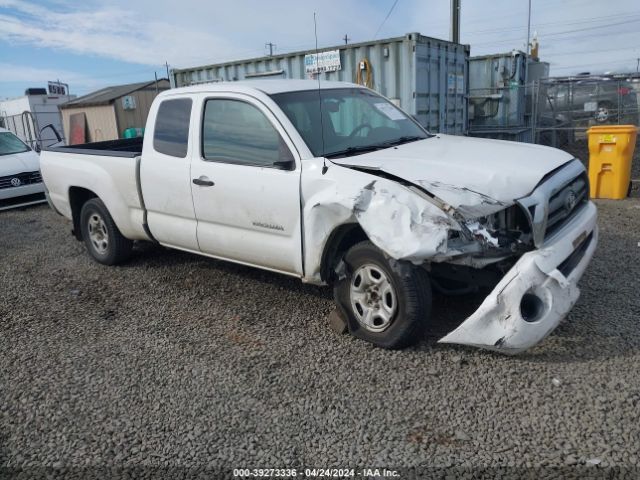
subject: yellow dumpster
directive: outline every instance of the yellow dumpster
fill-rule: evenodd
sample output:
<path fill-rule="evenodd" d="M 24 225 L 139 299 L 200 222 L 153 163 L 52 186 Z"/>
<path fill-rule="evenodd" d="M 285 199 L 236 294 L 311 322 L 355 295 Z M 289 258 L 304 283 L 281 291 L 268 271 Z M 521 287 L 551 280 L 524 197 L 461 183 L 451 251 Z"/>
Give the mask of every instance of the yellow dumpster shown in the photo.
<path fill-rule="evenodd" d="M 590 198 L 624 199 L 628 194 L 630 184 L 631 166 L 637 135 L 638 127 L 631 125 L 608 125 L 591 127 L 588 131 Z"/>

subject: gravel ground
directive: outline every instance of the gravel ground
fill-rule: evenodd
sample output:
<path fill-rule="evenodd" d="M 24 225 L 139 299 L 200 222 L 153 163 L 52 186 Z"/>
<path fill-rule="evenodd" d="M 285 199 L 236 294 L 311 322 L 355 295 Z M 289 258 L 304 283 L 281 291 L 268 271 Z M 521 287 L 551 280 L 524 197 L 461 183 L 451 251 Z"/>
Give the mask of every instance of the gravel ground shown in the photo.
<path fill-rule="evenodd" d="M 69 235 L 70 225 L 44 206 L 0 213 L 0 476 L 11 478 L 194 477 L 203 470 L 206 478 L 231 477 L 233 468 L 399 468 L 403 479 L 439 474 L 441 468 L 456 466 L 458 475 L 473 469 L 487 476 L 575 477 L 615 475 L 637 478 L 640 473 L 640 342 L 638 279 L 640 275 L 640 199 L 599 203 L 601 241 L 596 257 L 581 284 L 583 295 L 566 321 L 536 349 L 512 358 L 468 348 L 436 345 L 433 339 L 444 326 L 433 326 L 428 341 L 404 351 L 385 351 L 329 330 L 325 321 L 332 308 L 330 290 L 303 285 L 295 279 L 152 246 L 138 247 L 135 257 L 126 267 L 103 267 L 91 261 L 81 245 Z M 445 323 L 470 313 L 481 297 L 437 299 L 433 313 Z"/>

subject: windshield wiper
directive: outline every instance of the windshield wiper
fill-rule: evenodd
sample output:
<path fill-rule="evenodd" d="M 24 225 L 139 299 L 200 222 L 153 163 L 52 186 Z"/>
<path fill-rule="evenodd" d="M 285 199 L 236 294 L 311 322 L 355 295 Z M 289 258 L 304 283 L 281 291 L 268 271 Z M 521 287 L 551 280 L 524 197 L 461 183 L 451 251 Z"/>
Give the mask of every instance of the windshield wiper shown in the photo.
<path fill-rule="evenodd" d="M 396 139 L 385 142 L 370 145 L 349 147 L 345 149 L 325 155 L 326 158 L 332 158 L 344 156 L 350 156 L 373 151 L 384 149 L 402 144 L 420 140 L 431 137 L 413 136 L 403 136 Z"/>
<path fill-rule="evenodd" d="M 346 148 L 346 149 L 330 153 L 325 155 L 326 158 L 332 158 L 344 156 L 350 156 L 373 151 L 385 148 L 387 148 L 387 145 L 381 145 L 379 144 L 377 145 L 355 146 Z"/>
<path fill-rule="evenodd" d="M 426 138 L 431 138 L 429 137 L 417 136 L 402 136 L 396 139 L 385 142 L 378 145 L 384 146 L 384 148 L 403 144 L 425 139 Z"/>

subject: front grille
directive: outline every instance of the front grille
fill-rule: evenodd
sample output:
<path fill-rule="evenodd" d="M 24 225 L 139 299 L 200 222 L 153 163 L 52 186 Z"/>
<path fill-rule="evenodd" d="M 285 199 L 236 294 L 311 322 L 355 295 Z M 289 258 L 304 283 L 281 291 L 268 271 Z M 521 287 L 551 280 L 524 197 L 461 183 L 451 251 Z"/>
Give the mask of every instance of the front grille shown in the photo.
<path fill-rule="evenodd" d="M 547 220 L 545 238 L 550 236 L 568 222 L 580 208 L 586 204 L 588 200 L 588 178 L 585 171 L 571 182 L 563 187 L 549 198 Z"/>
<path fill-rule="evenodd" d="M 25 172 L 7 176 L 0 177 L 0 189 L 12 188 L 27 185 L 42 183 L 42 179 L 41 175 L 39 171 L 34 171 L 32 172 Z"/>
<path fill-rule="evenodd" d="M 518 202 L 527 216 L 532 227 L 533 242 L 536 247 L 540 248 L 550 236 L 557 232 L 571 220 L 588 202 L 589 184 L 587 174 L 583 165 L 577 160 L 573 160 L 552 172 L 543 179 L 529 196 L 519 199 Z"/>

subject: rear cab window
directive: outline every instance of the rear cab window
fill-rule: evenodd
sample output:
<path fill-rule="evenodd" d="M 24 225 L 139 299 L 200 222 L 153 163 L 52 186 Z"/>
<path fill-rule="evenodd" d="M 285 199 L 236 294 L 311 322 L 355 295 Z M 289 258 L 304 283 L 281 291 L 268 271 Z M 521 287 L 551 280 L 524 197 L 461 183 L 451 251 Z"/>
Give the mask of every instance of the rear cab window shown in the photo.
<path fill-rule="evenodd" d="M 154 150 L 160 153 L 167 155 L 181 158 L 185 158 L 187 154 L 192 101 L 190 98 L 166 99 L 160 105 L 156 117 L 153 142 Z"/>

